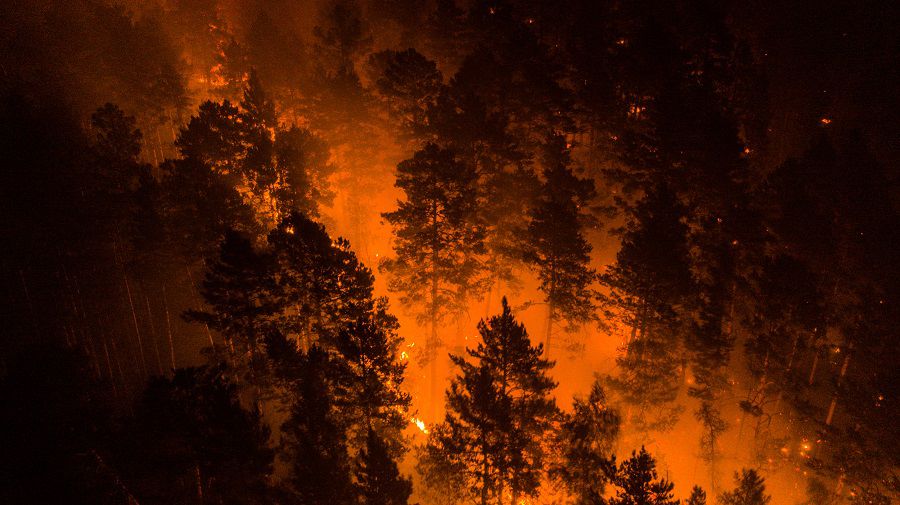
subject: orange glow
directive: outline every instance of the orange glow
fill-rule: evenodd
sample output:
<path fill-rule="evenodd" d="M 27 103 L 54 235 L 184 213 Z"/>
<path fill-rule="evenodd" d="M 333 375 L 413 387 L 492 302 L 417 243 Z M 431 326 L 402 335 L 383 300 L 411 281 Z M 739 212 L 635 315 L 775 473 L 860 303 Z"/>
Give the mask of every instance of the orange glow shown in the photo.
<path fill-rule="evenodd" d="M 414 425 L 424 434 L 429 434 L 430 432 L 427 428 L 427 426 L 425 422 L 415 417 L 410 418 L 410 422 Z"/>

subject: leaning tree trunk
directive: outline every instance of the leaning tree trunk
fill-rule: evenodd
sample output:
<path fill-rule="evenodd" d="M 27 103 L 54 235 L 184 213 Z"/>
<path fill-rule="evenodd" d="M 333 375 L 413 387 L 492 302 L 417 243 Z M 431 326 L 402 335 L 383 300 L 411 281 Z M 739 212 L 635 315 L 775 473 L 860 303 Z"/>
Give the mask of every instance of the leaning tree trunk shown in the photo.
<path fill-rule="evenodd" d="M 852 344 L 848 346 L 839 375 L 836 386 L 840 387 L 846 375 L 850 361 L 852 348 Z M 827 426 L 831 426 L 838 401 L 838 393 L 836 390 L 832 397 L 832 398 L 826 418 L 825 423 Z"/>

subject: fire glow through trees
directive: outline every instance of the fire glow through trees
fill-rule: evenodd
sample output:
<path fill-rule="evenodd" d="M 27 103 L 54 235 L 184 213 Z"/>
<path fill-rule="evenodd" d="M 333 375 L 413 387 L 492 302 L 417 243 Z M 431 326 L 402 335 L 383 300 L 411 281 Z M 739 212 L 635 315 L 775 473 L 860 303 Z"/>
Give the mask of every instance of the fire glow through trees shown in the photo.
<path fill-rule="evenodd" d="M 900 500 L 900 345 L 900 289 L 897 122 L 898 10 L 881 1 L 790 2 L 457 0 L 150 0 L 24 0 L 5 7 L 1 18 L 0 253 L 0 420 L 0 503 L 369 505 L 890 504 Z"/>

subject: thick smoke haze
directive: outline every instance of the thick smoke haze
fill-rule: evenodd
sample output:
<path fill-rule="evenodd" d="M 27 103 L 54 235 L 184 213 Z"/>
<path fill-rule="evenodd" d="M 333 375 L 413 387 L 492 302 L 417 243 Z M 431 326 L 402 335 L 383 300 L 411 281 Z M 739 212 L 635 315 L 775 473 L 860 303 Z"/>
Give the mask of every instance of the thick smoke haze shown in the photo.
<path fill-rule="evenodd" d="M 0 386 L 4 455 L 0 501 L 11 503 L 108 503 L 609 504 L 888 504 L 900 499 L 898 411 L 898 195 L 898 11 L 888 2 L 539 1 L 288 0 L 12 1 L 0 13 Z M 632 489 L 654 464 L 652 498 Z"/>

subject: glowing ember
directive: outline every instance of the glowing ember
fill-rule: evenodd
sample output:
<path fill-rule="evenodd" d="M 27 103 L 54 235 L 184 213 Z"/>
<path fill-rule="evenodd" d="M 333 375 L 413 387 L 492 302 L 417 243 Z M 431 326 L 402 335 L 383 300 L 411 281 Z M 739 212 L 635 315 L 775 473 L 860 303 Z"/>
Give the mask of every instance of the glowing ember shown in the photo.
<path fill-rule="evenodd" d="M 410 418 L 410 422 L 416 426 L 421 432 L 425 434 L 429 434 L 429 430 L 428 430 L 425 422 L 415 417 Z"/>

